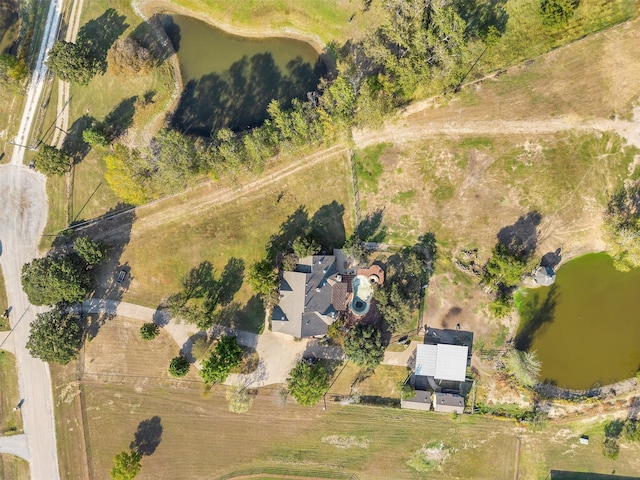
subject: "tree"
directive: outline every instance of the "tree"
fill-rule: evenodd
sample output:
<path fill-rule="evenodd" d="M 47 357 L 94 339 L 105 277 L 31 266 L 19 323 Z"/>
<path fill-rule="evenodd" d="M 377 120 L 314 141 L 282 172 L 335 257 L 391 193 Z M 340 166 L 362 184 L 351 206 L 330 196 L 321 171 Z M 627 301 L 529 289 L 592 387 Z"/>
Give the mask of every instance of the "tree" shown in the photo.
<path fill-rule="evenodd" d="M 126 202 L 136 205 L 143 204 L 155 196 L 155 186 L 153 182 L 154 174 L 154 168 L 145 156 L 135 149 L 129 149 L 123 145 L 117 143 L 111 152 L 104 157 L 106 167 L 105 178 L 109 186 L 117 196 Z"/>
<path fill-rule="evenodd" d="M 628 419 L 625 423 L 624 434 L 626 439 L 632 441 L 636 442 L 640 442 L 640 420 L 636 419 Z"/>
<path fill-rule="evenodd" d="M 48 176 L 59 176 L 68 172 L 71 165 L 71 161 L 70 157 L 60 150 L 53 146 L 47 145 L 42 145 L 38 151 L 35 158 L 35 169 Z"/>
<path fill-rule="evenodd" d="M 105 243 L 100 241 L 96 242 L 87 236 L 77 237 L 74 243 L 74 249 L 78 254 L 86 263 L 90 267 L 98 264 L 104 262 L 107 258 L 108 247 Z"/>
<path fill-rule="evenodd" d="M 125 37 L 115 41 L 108 52 L 108 64 L 114 70 L 116 74 L 134 75 L 147 73 L 153 68 L 154 60 L 149 50 L 144 47 L 131 37 Z"/>
<path fill-rule="evenodd" d="M 490 285 L 509 288 L 517 285 L 520 281 L 520 279 L 526 268 L 526 264 L 521 255 L 513 252 L 500 242 L 494 248 L 492 252 L 492 256 L 485 267 L 485 272 L 483 280 Z"/>
<path fill-rule="evenodd" d="M 51 305 L 63 302 L 73 303 L 84 299 L 92 287 L 92 280 L 90 272 L 86 270 L 80 258 L 75 255 L 56 257 L 49 256 L 37 259 L 24 265 L 22 269 L 22 286 L 30 301 L 34 305 Z"/>
<path fill-rule="evenodd" d="M 618 444 L 616 439 L 611 437 L 606 437 L 603 443 L 602 452 L 604 456 L 613 460 L 614 460 L 618 457 L 620 448 Z"/>
<path fill-rule="evenodd" d="M 89 127 L 82 132 L 83 141 L 92 147 L 96 146 L 100 146 L 107 147 L 110 143 L 110 136 L 102 124 L 95 123 L 90 127 Z"/>
<path fill-rule="evenodd" d="M 2 54 L 0 57 L 0 81 L 5 81 L 20 82 L 27 76 L 27 70 L 25 62 L 17 58 L 10 54 Z"/>
<path fill-rule="evenodd" d="M 270 295 L 278 286 L 276 273 L 271 262 L 265 258 L 252 264 L 249 268 L 247 279 L 248 282 L 256 293 L 265 297 Z"/>
<path fill-rule="evenodd" d="M 347 358 L 362 367 L 369 369 L 375 369 L 381 362 L 384 356 L 384 347 L 382 343 L 382 331 L 371 325 L 367 325 L 357 324 L 348 332 L 344 342 L 344 350 Z"/>
<path fill-rule="evenodd" d="M 148 341 L 156 338 L 159 333 L 159 326 L 153 322 L 149 322 L 143 324 L 140 329 L 141 338 Z"/>
<path fill-rule="evenodd" d="M 568 22 L 573 15 L 576 5 L 576 0 L 542 0 L 540 6 L 540 12 L 542 16 L 543 23 L 549 26 L 562 25 Z"/>
<path fill-rule="evenodd" d="M 537 351 L 528 352 L 524 352 L 513 348 L 507 355 L 506 362 L 506 366 L 508 371 L 515 379 L 518 383 L 526 387 L 533 388 L 538 381 L 539 373 L 541 369 L 541 363 L 537 356 Z"/>
<path fill-rule="evenodd" d="M 603 228 L 604 238 L 607 244 L 608 252 L 613 259 L 615 268 L 621 271 L 627 271 L 640 265 L 640 211 L 637 207 L 640 203 L 640 184 L 635 184 L 623 188 L 610 197 L 605 215 Z"/>
<path fill-rule="evenodd" d="M 62 80 L 83 85 L 87 85 L 92 78 L 101 70 L 100 62 L 93 57 L 89 49 L 82 45 L 64 41 L 56 41 L 51 48 L 46 64 L 55 75 L 59 76 Z"/>
<path fill-rule="evenodd" d="M 229 412 L 240 414 L 247 412 L 253 403 L 254 396 L 250 390 L 248 390 L 246 386 L 238 384 L 228 386 L 226 393 L 226 398 L 229 403 Z"/>
<path fill-rule="evenodd" d="M 503 294 L 505 293 L 500 293 L 495 300 L 489 303 L 488 307 L 490 312 L 494 317 L 499 319 L 505 317 L 510 314 L 513 310 L 514 305 L 513 298 L 509 295 Z"/>
<path fill-rule="evenodd" d="M 76 357 L 83 343 L 84 335 L 82 322 L 79 318 L 67 311 L 65 307 L 59 306 L 48 312 L 37 315 L 35 320 L 30 327 L 30 334 L 26 346 L 32 357 L 41 359 L 46 362 L 54 362 L 64 365 Z"/>
<path fill-rule="evenodd" d="M 169 372 L 172 376 L 177 377 L 184 377 L 189 371 L 190 367 L 190 363 L 188 359 L 182 355 L 178 355 L 171 360 L 169 367 Z"/>
<path fill-rule="evenodd" d="M 423 289 L 427 285 L 431 272 L 431 262 L 425 257 L 425 250 L 429 251 L 424 245 L 419 244 L 411 248 L 405 248 L 390 258 L 384 285 L 374 290 L 374 296 L 379 310 L 382 315 L 389 330 L 395 331 L 404 326 L 413 318 L 418 307 Z"/>
<path fill-rule="evenodd" d="M 114 465 L 109 473 L 112 480 L 133 480 L 139 473 L 141 469 L 141 454 L 135 451 L 123 451 L 114 457 Z"/>
<path fill-rule="evenodd" d="M 242 357 L 242 351 L 236 340 L 236 337 L 225 336 L 221 336 L 214 349 L 210 354 L 209 358 L 202 363 L 200 375 L 207 384 L 219 383 L 223 383 L 231 372 L 232 369 L 240 364 Z"/>
<path fill-rule="evenodd" d="M 313 364 L 303 361 L 298 363 L 290 373 L 287 383 L 289 391 L 299 405 L 313 405 L 317 403 L 327 391 L 329 384 L 329 380 L 328 375 L 324 367 L 320 363 Z"/>
<path fill-rule="evenodd" d="M 308 233 L 303 235 L 298 236 L 293 242 L 292 246 L 294 254 L 299 258 L 303 258 L 312 255 L 316 254 L 320 249 L 320 245 L 317 241 L 311 234 Z"/>

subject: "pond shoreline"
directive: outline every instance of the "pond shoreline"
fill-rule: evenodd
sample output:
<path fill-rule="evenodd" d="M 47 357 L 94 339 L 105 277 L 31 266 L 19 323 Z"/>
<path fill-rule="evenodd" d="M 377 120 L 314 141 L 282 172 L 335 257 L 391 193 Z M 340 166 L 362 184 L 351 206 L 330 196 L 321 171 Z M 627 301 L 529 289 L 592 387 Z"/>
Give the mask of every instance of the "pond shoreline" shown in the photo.
<path fill-rule="evenodd" d="M 198 19 L 217 29 L 231 35 L 242 37 L 259 39 L 262 38 L 280 38 L 297 40 L 309 44 L 318 54 L 325 64 L 329 73 L 333 73 L 335 69 L 335 61 L 327 51 L 326 44 L 317 37 L 288 27 L 280 30 L 268 29 L 254 29 L 239 27 L 233 25 L 214 18 L 205 12 L 193 10 L 164 0 L 139 0 L 133 3 L 135 12 L 144 14 L 143 18 L 147 19 L 152 17 L 156 14 L 165 14 L 170 12 Z"/>

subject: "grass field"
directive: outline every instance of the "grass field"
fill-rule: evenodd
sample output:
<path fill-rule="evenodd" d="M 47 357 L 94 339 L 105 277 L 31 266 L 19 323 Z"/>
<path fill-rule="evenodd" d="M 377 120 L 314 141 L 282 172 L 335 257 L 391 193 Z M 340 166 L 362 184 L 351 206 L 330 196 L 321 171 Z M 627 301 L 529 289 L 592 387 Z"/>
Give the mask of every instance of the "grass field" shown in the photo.
<path fill-rule="evenodd" d="M 466 18 L 468 27 L 473 31 L 486 29 L 493 17 L 493 24 L 502 35 L 497 44 L 488 50 L 476 67 L 480 71 L 493 71 L 526 59 L 533 58 L 552 49 L 613 25 L 627 20 L 638 13 L 638 3 L 634 0 L 614 0 L 610 1 L 594 0 L 581 0 L 568 24 L 557 27 L 550 27 L 543 24 L 542 17 L 539 12 L 540 2 L 536 0 L 512 0 L 493 2 L 482 0 L 471 0 L 463 4 L 468 13 L 462 16 Z M 493 3 L 493 9 L 487 7 Z"/>
<path fill-rule="evenodd" d="M 347 362 L 346 364 L 337 368 L 331 381 L 331 386 L 328 392 L 328 396 L 335 395 L 345 395 L 358 394 L 365 397 L 369 397 L 392 398 L 399 399 L 399 394 L 397 390 L 397 383 L 405 381 L 409 373 L 408 368 L 386 365 L 379 365 L 372 374 L 362 372 L 361 368 L 351 362 Z"/>
<path fill-rule="evenodd" d="M 488 256 L 499 232 L 531 212 L 539 212 L 542 217 L 540 225 L 545 231 L 537 241 L 550 249 L 553 242 L 564 245 L 566 249 L 579 248 L 598 238 L 599 216 L 606 205 L 607 194 L 621 185 L 638 150 L 626 146 L 615 134 L 563 134 L 543 136 L 502 136 L 434 139 L 386 149 L 380 157 L 383 171 L 378 180 L 378 189 L 386 192 L 384 197 L 361 190 L 361 197 L 369 213 L 384 208 L 384 220 L 391 242 L 412 242 L 425 231 L 434 231 L 437 241 L 451 250 L 479 248 L 482 255 Z M 388 203 L 386 198 L 401 198 L 405 200 Z"/>
<path fill-rule="evenodd" d="M 159 416 L 162 433 L 153 435 L 154 453 L 143 458 L 140 479 L 213 478 L 242 469 L 268 467 L 294 472 L 323 470 L 357 474 L 360 479 L 425 478 L 425 472 L 415 470 L 406 463 L 424 446 L 442 441 L 450 454 L 441 464 L 432 465 L 427 478 L 513 479 L 517 437 L 521 439 L 519 478 L 544 478 L 550 468 L 609 472 L 614 468 L 619 475 L 630 475 L 637 471 L 640 446 L 624 444 L 618 461 L 610 461 L 600 454 L 602 419 L 588 427 L 583 424 L 548 423 L 541 431 L 518 427 L 514 422 L 473 416 L 453 418 L 449 415 L 408 411 L 392 408 L 345 406 L 329 401 L 325 412 L 321 407 L 299 407 L 289 399 L 284 404 L 278 388 L 261 388 L 248 414 L 238 415 L 229 413 L 223 387 L 203 395 L 200 383 L 165 379 L 166 369 L 160 362 L 154 346 L 127 342 L 120 347 L 138 349 L 129 361 L 127 376 L 116 371 L 110 383 L 95 375 L 84 375 L 82 386 L 89 455 L 94 478 L 105 477 L 115 454 L 127 448 L 143 421 Z M 69 366 L 55 374 L 55 392 L 79 391 L 75 381 L 65 384 L 64 376 L 75 379 L 77 367 Z M 58 424 L 77 425 L 76 414 L 64 402 L 57 402 Z M 96 337 L 87 348 L 86 365 L 90 370 L 93 352 L 113 350 L 114 345 L 98 345 L 110 334 Z M 72 465 L 63 472 L 82 472 L 81 459 L 69 451 L 61 461 Z M 578 445 L 578 436 L 584 433 L 591 435 L 591 444 L 585 448 Z M 170 348 L 160 345 L 161 354 L 170 354 Z M 72 433 L 81 441 L 82 435 L 74 429 Z M 61 478 L 80 478 L 71 473 Z"/>
<path fill-rule="evenodd" d="M 15 355 L 0 349 L 0 433 L 6 435 L 22 433 L 22 424 L 21 411 L 14 411 L 13 408 L 17 405 L 20 400 L 18 388 L 18 381 Z"/>
<path fill-rule="evenodd" d="M 354 228 L 352 195 L 349 181 L 347 160 L 344 155 L 338 155 L 317 165 L 276 182 L 255 193 L 195 216 L 190 215 L 189 209 L 184 209 L 184 216 L 173 222 L 144 230 L 144 235 L 138 234 L 134 222 L 130 240 L 119 262 L 131 266 L 132 284 L 123 298 L 127 301 L 155 307 L 169 295 L 180 290 L 180 280 L 187 271 L 206 260 L 212 263 L 218 277 L 232 257 L 244 262 L 245 272 L 251 263 L 264 255 L 265 247 L 271 236 L 277 234 L 282 223 L 300 207 L 304 208 L 309 218 L 326 226 L 331 226 L 330 236 L 345 238 Z M 263 312 L 253 299 L 253 291 L 244 283 L 234 298 L 239 310 L 236 326 L 258 332 L 264 317 Z M 322 188 L 312 188 L 314 183 L 322 184 Z M 140 212 L 140 221 L 143 220 L 144 211 Z"/>
<path fill-rule="evenodd" d="M 15 456 L 6 454 L 0 454 L 0 478 L 7 480 L 29 480 L 30 476 L 29 465 L 27 461 Z"/>

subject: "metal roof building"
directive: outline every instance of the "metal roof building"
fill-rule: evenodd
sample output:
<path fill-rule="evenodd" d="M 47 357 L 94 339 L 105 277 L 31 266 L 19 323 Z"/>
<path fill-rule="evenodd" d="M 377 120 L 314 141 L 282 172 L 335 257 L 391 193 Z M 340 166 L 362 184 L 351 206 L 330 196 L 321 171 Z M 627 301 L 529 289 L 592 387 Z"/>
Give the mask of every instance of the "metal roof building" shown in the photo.
<path fill-rule="evenodd" d="M 468 353 L 468 347 L 466 346 L 443 344 L 418 344 L 416 354 L 416 360 L 415 375 L 432 377 L 437 380 L 464 382 L 466 377 L 466 373 Z"/>

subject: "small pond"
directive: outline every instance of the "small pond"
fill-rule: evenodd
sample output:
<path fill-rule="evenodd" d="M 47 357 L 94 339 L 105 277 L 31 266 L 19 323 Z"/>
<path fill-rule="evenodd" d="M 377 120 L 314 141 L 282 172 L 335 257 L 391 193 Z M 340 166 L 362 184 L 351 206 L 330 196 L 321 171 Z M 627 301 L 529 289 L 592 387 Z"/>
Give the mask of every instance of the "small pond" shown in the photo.
<path fill-rule="evenodd" d="M 207 137 L 214 131 L 226 126 L 236 131 L 260 125 L 267 117 L 267 106 L 272 99 L 279 99 L 285 108 L 293 98 L 307 99 L 307 92 L 316 90 L 320 77 L 326 73 L 326 68 L 319 55 L 310 44 L 297 40 L 281 38 L 247 38 L 230 35 L 192 17 L 164 14 L 160 20 L 171 41 L 179 59 L 184 88 L 179 104 L 172 121 L 173 127 L 185 132 Z"/>
<path fill-rule="evenodd" d="M 549 287 L 522 290 L 515 296 L 521 317 L 521 323 L 516 339 L 516 348 L 537 351 L 542 367 L 540 378 L 566 388 L 577 389 L 586 389 L 596 385 L 610 384 L 633 376 L 640 367 L 640 268 L 626 273 L 615 270 L 611 258 L 605 254 L 589 254 L 568 262 L 558 270 L 555 284 Z"/>

